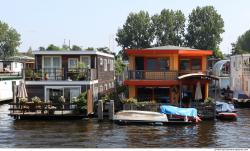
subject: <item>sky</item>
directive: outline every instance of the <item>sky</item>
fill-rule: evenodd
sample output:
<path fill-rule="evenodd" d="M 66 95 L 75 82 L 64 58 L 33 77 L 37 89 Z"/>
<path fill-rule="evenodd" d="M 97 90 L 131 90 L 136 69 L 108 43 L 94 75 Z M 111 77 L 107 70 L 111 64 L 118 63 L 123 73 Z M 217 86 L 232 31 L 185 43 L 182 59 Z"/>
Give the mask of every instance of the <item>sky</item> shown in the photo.
<path fill-rule="evenodd" d="M 236 41 L 238 37 L 246 31 L 250 29 L 250 14 L 249 10 L 250 2 L 249 0 L 0 0 L 1 7 L 0 12 L 0 20 L 7 23 L 11 27 L 16 29 L 21 35 L 21 44 L 18 49 L 21 51 L 27 51 L 31 46 L 32 50 L 36 50 L 41 46 L 46 47 L 50 44 L 61 46 L 66 42 L 67 45 L 70 41 L 71 46 L 74 44 L 84 48 L 91 47 L 108 47 L 115 52 L 118 52 L 121 48 L 116 43 L 115 38 L 118 28 L 121 28 L 130 12 L 138 12 L 141 10 L 148 11 L 151 16 L 162 11 L 165 7 L 167 9 L 180 10 L 183 12 L 187 19 L 192 10 L 199 6 L 203 6 L 212 5 L 222 17 L 224 21 L 224 27 L 225 31 L 222 35 L 223 40 L 220 45 L 220 48 L 223 53 L 231 53 L 231 43 Z"/>

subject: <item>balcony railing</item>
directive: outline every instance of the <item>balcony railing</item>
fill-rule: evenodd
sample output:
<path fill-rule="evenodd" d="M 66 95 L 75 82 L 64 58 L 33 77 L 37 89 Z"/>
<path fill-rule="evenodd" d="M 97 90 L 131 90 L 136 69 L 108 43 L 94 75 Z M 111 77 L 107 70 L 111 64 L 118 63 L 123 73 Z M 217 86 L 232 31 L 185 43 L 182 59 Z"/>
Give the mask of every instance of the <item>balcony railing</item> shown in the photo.
<path fill-rule="evenodd" d="M 154 71 L 138 70 L 129 70 L 128 73 L 128 78 L 126 79 L 131 80 L 176 80 L 178 75 L 178 72 L 176 71 Z"/>
<path fill-rule="evenodd" d="M 25 73 L 25 78 L 27 81 L 31 81 L 36 80 L 36 81 L 47 80 L 60 80 L 77 81 L 84 81 L 93 80 L 97 79 L 96 74 L 96 69 L 78 68 L 65 69 L 63 68 L 44 68 L 42 69 L 24 69 Z"/>

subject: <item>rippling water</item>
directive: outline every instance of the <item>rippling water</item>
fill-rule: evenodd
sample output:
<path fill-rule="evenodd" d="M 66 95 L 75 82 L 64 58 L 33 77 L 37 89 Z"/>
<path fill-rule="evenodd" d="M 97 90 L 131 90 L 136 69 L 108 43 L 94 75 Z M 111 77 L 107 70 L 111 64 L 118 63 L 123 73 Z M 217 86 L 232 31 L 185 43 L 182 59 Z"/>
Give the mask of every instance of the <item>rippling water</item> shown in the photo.
<path fill-rule="evenodd" d="M 163 147 L 167 148 L 180 147 L 203 147 L 210 148 L 225 147 L 236 148 L 243 147 L 250 148 L 250 122 L 249 118 L 250 114 L 250 109 L 238 109 L 238 113 L 239 117 L 237 121 L 233 122 L 211 121 L 204 121 L 197 125 L 181 126 L 135 126 L 131 125 L 127 126 L 120 126 L 107 121 L 108 122 L 99 122 L 95 119 L 87 120 L 61 121 L 16 121 L 9 117 L 8 105 L 0 105 L 0 147 L 3 148 L 11 147 L 20 148 L 38 148 L 42 147 L 47 148 L 53 147 L 60 148 L 94 148 L 98 147 L 105 148 L 121 148 L 126 147 L 130 148 L 153 147 Z"/>

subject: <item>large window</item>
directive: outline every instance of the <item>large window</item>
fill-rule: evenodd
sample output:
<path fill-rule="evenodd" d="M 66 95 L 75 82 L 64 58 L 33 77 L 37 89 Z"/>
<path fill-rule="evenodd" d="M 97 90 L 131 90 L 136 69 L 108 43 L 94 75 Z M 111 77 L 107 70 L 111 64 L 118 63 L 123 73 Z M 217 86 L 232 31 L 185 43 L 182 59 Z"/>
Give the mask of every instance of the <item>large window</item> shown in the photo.
<path fill-rule="evenodd" d="M 186 59 L 180 59 L 180 70 L 201 70 L 201 59 L 197 58 L 192 58 L 194 59 L 186 58 L 188 59 L 184 58 Z"/>
<path fill-rule="evenodd" d="M 152 70 L 159 71 L 164 71 L 169 70 L 169 58 L 147 58 L 146 65 L 147 68 L 145 69 L 149 70 L 154 71 Z"/>
<path fill-rule="evenodd" d="M 90 68 L 91 66 L 90 67 L 91 61 L 90 60 L 90 56 L 81 56 L 81 61 L 84 65 L 86 68 Z"/>
<path fill-rule="evenodd" d="M 77 68 L 77 63 L 78 59 L 76 58 L 69 58 L 68 61 L 68 68 L 71 69 Z"/>

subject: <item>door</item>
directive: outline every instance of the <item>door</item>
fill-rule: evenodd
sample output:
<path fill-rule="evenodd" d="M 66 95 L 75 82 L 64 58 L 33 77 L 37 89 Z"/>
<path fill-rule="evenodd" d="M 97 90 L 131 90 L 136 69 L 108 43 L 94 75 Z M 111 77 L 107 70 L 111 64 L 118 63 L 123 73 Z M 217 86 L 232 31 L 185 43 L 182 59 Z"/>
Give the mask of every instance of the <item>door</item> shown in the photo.
<path fill-rule="evenodd" d="M 47 74 L 48 75 L 48 79 L 53 80 L 62 79 L 61 63 L 61 58 L 58 56 L 44 56 L 43 62 L 44 61 L 43 65 L 44 71 L 43 75 Z"/>

